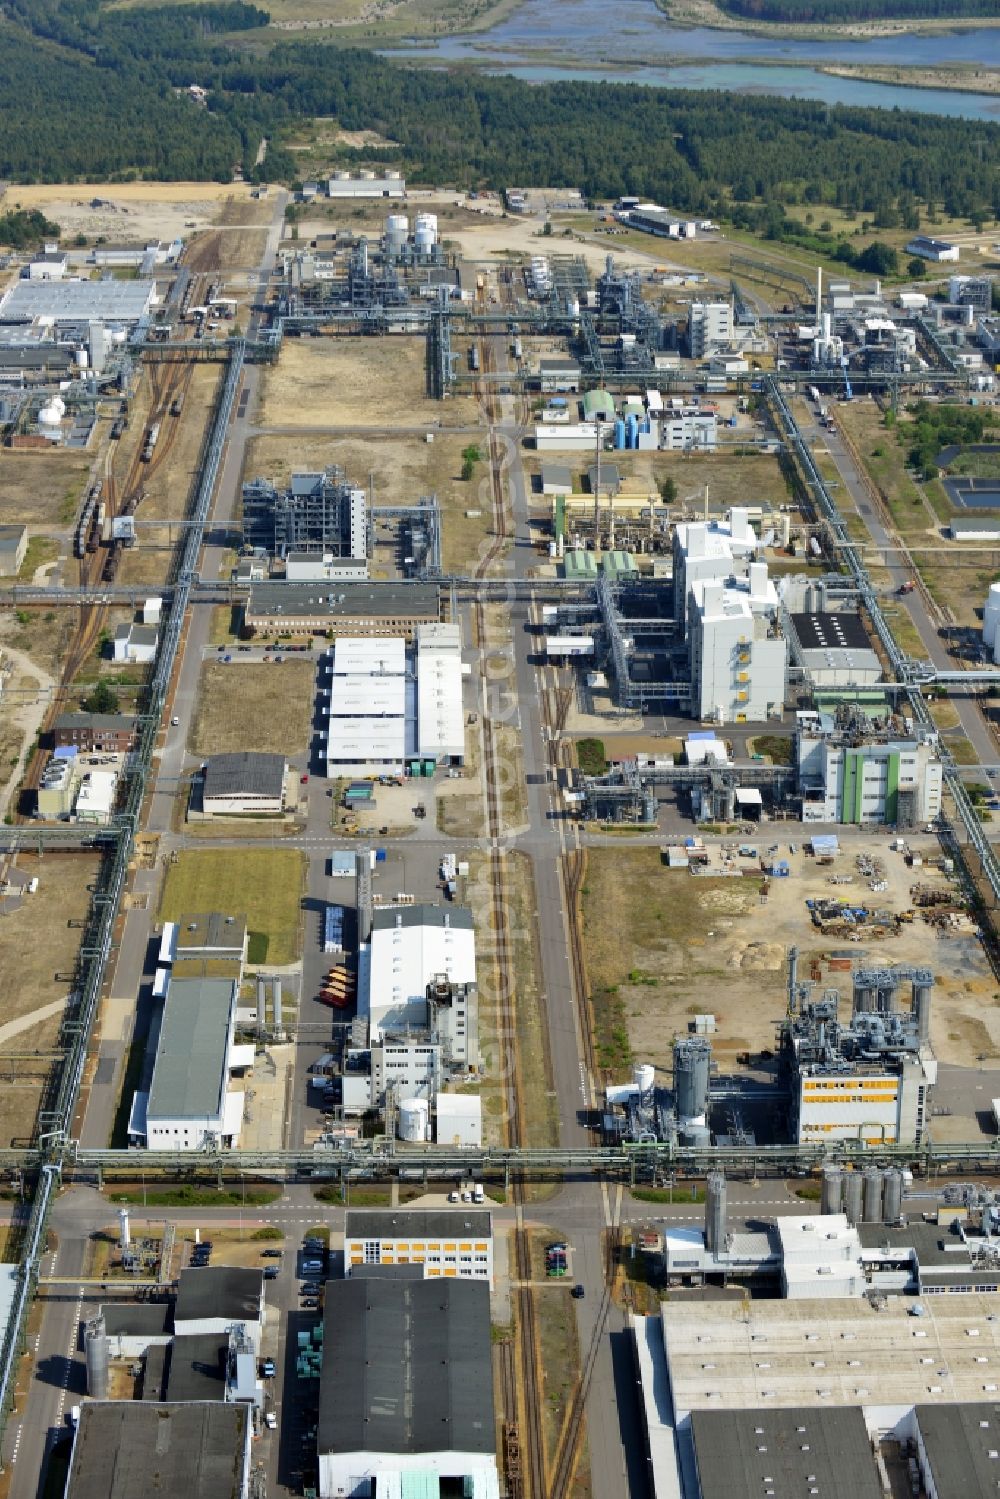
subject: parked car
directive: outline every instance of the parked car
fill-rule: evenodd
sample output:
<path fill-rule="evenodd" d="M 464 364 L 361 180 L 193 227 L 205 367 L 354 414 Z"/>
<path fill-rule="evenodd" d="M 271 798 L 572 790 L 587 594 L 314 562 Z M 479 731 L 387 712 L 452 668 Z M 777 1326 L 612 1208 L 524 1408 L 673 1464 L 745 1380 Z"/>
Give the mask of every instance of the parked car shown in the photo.
<path fill-rule="evenodd" d="M 273 1359 L 267 1358 L 262 1361 L 261 1368 L 261 1373 L 264 1378 L 274 1378 L 276 1369 Z"/>
<path fill-rule="evenodd" d="M 179 726 L 180 722 L 179 716 L 172 716 L 171 722 L 172 726 Z"/>
<path fill-rule="evenodd" d="M 275 1266 L 269 1266 L 264 1268 L 263 1277 L 266 1280 L 276 1280 L 279 1276 L 280 1272 L 279 1267 Z"/>
<path fill-rule="evenodd" d="M 270 1248 L 262 1250 L 262 1257 L 267 1258 L 273 1258 L 282 1259 L 284 1253 L 283 1249 L 277 1248 Z"/>
<path fill-rule="evenodd" d="M 300 1286 L 300 1295 L 317 1295 L 321 1293 L 323 1288 L 322 1283 L 315 1281 L 307 1281 Z"/>
<path fill-rule="evenodd" d="M 304 1298 L 301 1304 L 302 1309 L 309 1310 L 318 1309 L 319 1305 L 319 1300 L 315 1297 Z"/>
<path fill-rule="evenodd" d="M 578 1283 L 572 1287 L 571 1296 L 575 1299 L 582 1299 L 585 1295 L 585 1289 L 583 1285 Z"/>
<path fill-rule="evenodd" d="M 276 1414 L 272 1411 L 266 1413 L 264 1418 L 266 1428 L 273 1430 L 277 1428 L 277 1421 Z"/>

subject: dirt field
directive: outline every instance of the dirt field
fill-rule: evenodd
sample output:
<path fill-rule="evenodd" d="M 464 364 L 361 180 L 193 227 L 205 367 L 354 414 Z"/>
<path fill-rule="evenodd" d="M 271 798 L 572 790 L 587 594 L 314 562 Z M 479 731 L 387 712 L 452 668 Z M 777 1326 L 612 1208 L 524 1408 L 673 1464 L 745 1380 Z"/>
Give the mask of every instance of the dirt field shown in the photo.
<path fill-rule="evenodd" d="M 261 427 L 407 427 L 432 429 L 476 424 L 478 417 L 473 397 L 463 396 L 440 402 L 427 398 L 425 374 L 426 341 L 420 336 L 403 335 L 383 338 L 353 338 L 285 339 L 277 366 L 266 369 L 261 382 L 262 400 L 255 419 Z"/>
<path fill-rule="evenodd" d="M 233 225 L 201 232 L 194 241 L 185 259 L 185 263 L 193 272 L 226 272 L 251 269 L 260 264 L 266 241 L 266 230 Z"/>
<path fill-rule="evenodd" d="M 3 447 L 0 451 L 0 493 L 3 497 L 3 518 L 6 523 L 16 522 L 47 527 L 53 530 L 72 528 L 94 454 L 68 450 L 22 451 Z"/>
<path fill-rule="evenodd" d="M 250 933 L 249 961 L 279 966 L 294 962 L 301 952 L 302 915 L 300 905 L 305 869 L 304 856 L 293 849 L 245 849 L 234 850 L 212 849 L 181 852 L 168 869 L 159 914 L 161 920 L 181 920 L 186 914 L 217 910 L 246 915 Z"/>
<path fill-rule="evenodd" d="M 242 750 L 296 755 L 308 747 L 315 689 L 315 671 L 311 660 L 284 660 L 277 666 L 272 663 L 230 664 L 208 661 L 202 667 L 198 698 L 198 710 L 191 738 L 192 752 L 203 755 Z"/>
<path fill-rule="evenodd" d="M 249 186 L 206 182 L 188 183 L 135 182 L 110 184 L 40 184 L 11 186 L 2 200 L 5 211 L 17 204 L 25 208 L 39 208 L 61 225 L 65 241 L 81 233 L 92 239 L 102 235 L 113 241 L 134 242 L 156 239 L 190 238 L 192 233 L 218 222 L 237 222 L 222 215 L 233 211 L 225 205 L 252 205 L 253 209 L 267 210 L 267 200 L 251 200 Z M 92 207 L 93 199 L 100 199 L 100 207 Z"/>
<path fill-rule="evenodd" d="M 87 888 L 96 874 L 98 862 L 91 854 L 71 855 L 46 854 L 42 858 L 20 855 L 15 868 L 23 875 L 39 877 L 38 891 L 0 909 L 0 984 L 3 995 L 0 1028 L 55 1005 L 69 994 L 82 931 L 68 923 L 85 918 L 90 898 Z M 31 1061 L 30 1053 L 52 1051 L 58 1036 L 61 1010 L 34 1022 L 23 1031 L 0 1038 L 0 1142 L 4 1147 L 31 1132 L 46 1064 Z M 17 1054 L 25 1060 L 3 1062 Z"/>
<path fill-rule="evenodd" d="M 58 677 L 76 620 L 76 610 L 66 607 L 54 609 L 38 609 L 21 610 L 16 614 L 6 611 L 0 613 L 0 644 L 12 647 L 27 656 L 43 677 Z"/>
<path fill-rule="evenodd" d="M 802 853 L 802 829 L 785 826 L 780 853 L 792 866 L 791 878 L 771 881 L 768 902 L 760 904 L 758 879 L 702 878 L 665 868 L 656 849 L 597 849 L 589 852 L 583 908 L 589 984 L 597 1012 L 610 1011 L 606 1032 L 624 1025 L 634 1059 L 669 1068 L 673 1038 L 687 1033 L 692 1014 L 710 1012 L 718 1018 L 713 1048 L 723 1068 L 732 1064 L 735 1052 L 773 1046 L 775 1024 L 785 1012 L 786 948 L 798 945 L 801 973 L 847 940 L 826 938 L 810 923 L 805 898 L 838 896 L 897 912 L 911 907 L 910 888 L 915 882 L 944 884 L 943 877 L 928 869 L 911 870 L 880 835 L 855 838 L 840 829 L 842 850 L 833 872 L 854 875 L 852 885 L 831 886 L 830 872 Z M 968 924 L 962 934 L 940 936 L 919 918 L 895 938 L 861 943 L 851 951 L 871 965 L 929 964 L 936 977 L 931 1040 L 940 1061 L 967 1064 L 978 1052 L 1000 1053 L 1000 997 L 979 942 Z M 887 865 L 888 891 L 874 895 L 855 870 L 855 852 L 872 846 Z M 627 1055 L 624 1037 L 610 1044 L 609 1064 L 624 1064 Z M 847 975 L 829 972 L 823 964 L 822 980 L 849 994 Z M 754 845 L 765 850 L 780 834 L 766 827 Z M 936 856 L 934 840 L 916 840 L 910 844 Z M 797 854 L 788 853 L 788 837 L 797 843 Z M 722 867 L 714 848 L 711 868 Z"/>

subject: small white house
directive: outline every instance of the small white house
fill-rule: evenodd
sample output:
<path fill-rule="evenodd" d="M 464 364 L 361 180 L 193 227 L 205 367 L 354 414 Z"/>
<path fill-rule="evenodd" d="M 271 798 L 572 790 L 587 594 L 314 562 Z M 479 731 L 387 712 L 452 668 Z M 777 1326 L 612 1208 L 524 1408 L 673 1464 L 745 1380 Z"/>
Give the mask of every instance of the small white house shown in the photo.
<path fill-rule="evenodd" d="M 113 659 L 117 662 L 144 664 L 154 662 L 158 644 L 158 629 L 153 625 L 133 623 L 120 625 L 116 630 L 113 642 Z"/>

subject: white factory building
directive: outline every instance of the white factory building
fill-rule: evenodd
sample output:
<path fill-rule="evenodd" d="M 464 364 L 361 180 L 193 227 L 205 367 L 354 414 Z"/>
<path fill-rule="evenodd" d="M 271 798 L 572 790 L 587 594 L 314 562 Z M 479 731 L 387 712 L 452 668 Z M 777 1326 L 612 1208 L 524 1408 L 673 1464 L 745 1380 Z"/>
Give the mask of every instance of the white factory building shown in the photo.
<path fill-rule="evenodd" d="M 837 1140 L 860 1141 L 874 1148 L 884 1144 L 908 1143 L 921 1138 L 927 1123 L 929 1090 L 937 1079 L 937 1064 L 932 1055 L 921 1053 L 901 1053 L 897 1064 L 880 1065 L 876 1062 L 863 1068 L 833 1073 L 804 1065 L 794 1081 L 793 1107 L 797 1117 L 796 1142 L 800 1144 L 830 1144 Z"/>
<path fill-rule="evenodd" d="M 397 171 L 389 171 L 381 175 L 367 169 L 355 175 L 340 170 L 327 181 L 327 194 L 330 199 L 403 198 L 406 194 L 405 181 Z"/>
<path fill-rule="evenodd" d="M 232 1148 L 238 1143 L 244 1112 L 244 1092 L 231 1088 L 232 1073 L 253 1067 L 254 1045 L 236 1046 L 234 1039 L 239 982 L 232 978 L 175 978 L 170 979 L 163 1007 L 150 1090 L 135 1093 L 128 1130 L 130 1143 L 145 1145 L 149 1150 L 200 1151 L 209 1148 Z"/>
<path fill-rule="evenodd" d="M 691 304 L 689 311 L 689 336 L 691 356 L 696 359 L 704 358 L 716 348 L 727 346 L 733 341 L 735 328 L 732 302 L 716 301 L 710 302 L 696 301 Z"/>
<path fill-rule="evenodd" d="M 433 761 L 437 766 L 459 764 L 464 759 L 465 740 L 460 626 L 456 624 L 429 623 L 417 627 L 412 651 L 402 637 L 338 637 L 330 655 L 332 670 L 329 689 L 326 758 L 328 777 L 403 777 L 408 760 Z"/>
<path fill-rule="evenodd" d="M 934 739 L 881 737 L 860 743 L 857 735 L 839 732 L 829 716 L 823 715 L 811 722 L 802 720 L 795 740 L 803 822 L 916 827 L 934 820 L 942 810 L 943 768 Z"/>
<path fill-rule="evenodd" d="M 441 975 L 453 986 L 476 986 L 475 935 L 471 912 L 463 906 L 413 905 L 375 909 L 369 943 L 360 950 L 359 1012 L 367 1015 L 370 1041 L 374 1044 L 395 1033 L 428 1027 L 428 985 Z"/>
<path fill-rule="evenodd" d="M 673 534 L 674 617 L 679 623 L 684 621 L 690 604 L 690 586 L 697 581 L 721 581 L 746 576 L 749 564 L 756 553 L 758 540 L 750 525 L 749 512 L 745 507 L 733 507 L 726 521 L 701 522 L 677 525 Z"/>
<path fill-rule="evenodd" d="M 726 583 L 716 580 L 698 580 L 691 585 L 689 599 L 688 642 L 693 715 L 704 721 L 723 723 L 758 722 L 781 713 L 785 696 L 787 644 L 778 627 L 778 598 L 765 563 L 751 563 L 747 579 Z"/>

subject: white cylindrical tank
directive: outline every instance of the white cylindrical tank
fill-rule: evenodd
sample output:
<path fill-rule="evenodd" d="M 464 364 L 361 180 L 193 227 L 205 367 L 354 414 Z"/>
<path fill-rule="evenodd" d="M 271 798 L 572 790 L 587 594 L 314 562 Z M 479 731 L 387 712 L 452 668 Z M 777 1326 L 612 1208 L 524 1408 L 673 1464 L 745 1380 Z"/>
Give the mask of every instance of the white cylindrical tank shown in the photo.
<path fill-rule="evenodd" d="M 397 214 L 387 216 L 385 231 L 386 253 L 392 256 L 400 254 L 407 241 L 409 228 L 407 215 Z"/>
<path fill-rule="evenodd" d="M 38 419 L 41 424 L 50 425 L 59 425 L 65 413 L 65 404 L 60 397 L 56 396 L 41 408 Z"/>
<path fill-rule="evenodd" d="M 647 1094 L 653 1089 L 655 1078 L 655 1070 L 653 1066 L 648 1064 L 639 1064 L 633 1067 L 632 1079 L 641 1094 Z"/>
<path fill-rule="evenodd" d="M 424 213 L 416 216 L 414 226 L 414 236 L 415 246 L 418 254 L 427 255 L 437 245 L 438 233 L 438 225 L 436 215 Z"/>
<path fill-rule="evenodd" d="M 995 647 L 998 623 L 1000 625 L 1000 582 L 991 585 L 984 608 L 983 629 L 984 644 L 991 650 Z"/>
<path fill-rule="evenodd" d="M 78 368 L 85 370 L 89 367 L 89 355 L 87 349 L 81 348 L 76 351 L 75 356 L 75 362 Z"/>
<path fill-rule="evenodd" d="M 426 1140 L 429 1121 L 429 1103 L 420 1097 L 401 1100 L 399 1107 L 399 1137 L 403 1142 L 418 1143 Z"/>
<path fill-rule="evenodd" d="M 119 1234 L 119 1244 L 122 1249 L 126 1249 L 130 1247 L 130 1220 L 128 1208 L 122 1208 L 119 1212 L 120 1229 Z"/>

